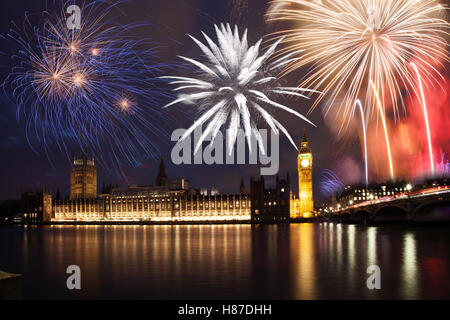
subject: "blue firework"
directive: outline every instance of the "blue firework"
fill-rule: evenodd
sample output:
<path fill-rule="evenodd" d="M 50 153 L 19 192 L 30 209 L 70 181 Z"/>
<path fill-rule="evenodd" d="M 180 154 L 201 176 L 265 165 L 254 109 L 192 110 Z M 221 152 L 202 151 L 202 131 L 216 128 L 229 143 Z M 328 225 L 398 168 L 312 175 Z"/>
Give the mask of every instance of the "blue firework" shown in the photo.
<path fill-rule="evenodd" d="M 158 144 L 168 133 L 170 118 L 161 108 L 171 97 L 160 76 L 174 67 L 159 61 L 158 56 L 161 45 L 150 40 L 137 37 L 135 30 L 148 25 L 140 23 L 121 25 L 114 22 L 113 9 L 124 1 L 92 1 L 81 6 L 82 17 L 79 29 L 69 29 L 67 25 L 68 16 L 64 10 L 74 1 L 63 3 L 60 10 L 55 16 L 46 11 L 39 16 L 38 23 L 34 17 L 27 16 L 23 28 L 14 27 L 5 38 L 15 41 L 21 47 L 12 57 L 14 66 L 3 85 L 16 104 L 18 117 L 26 119 L 27 136 L 29 141 L 38 139 L 47 150 L 51 143 L 56 143 L 60 150 L 68 155 L 74 146 L 87 153 L 95 155 L 103 165 L 116 165 L 126 163 L 135 165 L 144 157 L 152 157 L 158 154 Z"/>
<path fill-rule="evenodd" d="M 339 194 L 344 188 L 344 185 L 340 178 L 332 171 L 327 169 L 325 169 L 320 172 L 319 179 L 319 186 L 321 191 L 323 195 L 327 196 Z"/>

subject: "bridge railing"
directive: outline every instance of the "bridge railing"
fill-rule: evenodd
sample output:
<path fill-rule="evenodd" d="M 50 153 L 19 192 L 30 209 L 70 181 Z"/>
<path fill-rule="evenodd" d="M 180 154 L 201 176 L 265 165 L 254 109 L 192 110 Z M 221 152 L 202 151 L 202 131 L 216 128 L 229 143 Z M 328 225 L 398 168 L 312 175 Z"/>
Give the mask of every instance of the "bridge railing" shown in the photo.
<path fill-rule="evenodd" d="M 407 192 L 400 193 L 395 195 L 387 196 L 376 199 L 372 199 L 367 201 L 356 203 L 357 204 L 347 205 L 339 204 L 337 208 L 334 208 L 330 210 L 325 209 L 322 213 L 339 213 L 351 209 L 366 207 L 382 203 L 386 203 L 401 200 L 409 199 L 413 198 L 416 199 L 425 197 L 438 195 L 450 193 L 450 186 L 437 186 L 435 187 L 429 188 Z"/>

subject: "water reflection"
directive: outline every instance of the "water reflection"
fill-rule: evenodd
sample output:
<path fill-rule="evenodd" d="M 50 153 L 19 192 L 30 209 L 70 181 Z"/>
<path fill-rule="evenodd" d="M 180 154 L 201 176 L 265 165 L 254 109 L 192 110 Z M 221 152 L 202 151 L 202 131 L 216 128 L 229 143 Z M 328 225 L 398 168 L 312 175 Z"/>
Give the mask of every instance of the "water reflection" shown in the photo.
<path fill-rule="evenodd" d="M 406 299 L 417 299 L 417 280 L 418 275 L 417 274 L 416 241 L 413 234 L 409 233 L 404 235 L 403 254 L 403 263 L 402 267 L 403 275 L 403 282 L 402 286 L 403 292 L 403 297 Z"/>
<path fill-rule="evenodd" d="M 299 224 L 301 225 L 296 225 L 290 228 L 290 237 L 292 264 L 294 271 L 294 275 L 293 284 L 294 288 L 293 293 L 295 299 L 316 299 L 317 297 L 316 288 L 317 290 L 315 271 L 316 273 L 315 259 L 314 224 Z"/>
<path fill-rule="evenodd" d="M 347 249 L 347 253 L 349 268 L 349 272 L 353 272 L 355 264 L 355 225 L 348 225 L 347 227 L 346 225 L 347 231 L 347 242 L 348 244 Z"/>
<path fill-rule="evenodd" d="M 375 227 L 368 227 L 367 230 L 367 266 L 376 265 L 377 263 L 377 228 Z"/>
<path fill-rule="evenodd" d="M 450 281 L 447 269 L 450 258 L 450 233 L 448 229 L 410 229 L 406 227 L 372 227 L 325 223 L 319 224 L 265 225 L 144 226 L 59 226 L 35 228 L 0 228 L 0 269 L 25 274 L 25 298 L 132 298 L 173 299 L 197 298 L 220 299 L 345 299 L 380 298 L 389 299 L 450 298 Z M 65 286 L 66 268 L 72 264 L 80 265 L 83 274 L 82 292 L 68 292 Z M 382 290 L 369 291 L 366 286 L 367 267 L 374 264 L 380 265 L 382 273 Z"/>

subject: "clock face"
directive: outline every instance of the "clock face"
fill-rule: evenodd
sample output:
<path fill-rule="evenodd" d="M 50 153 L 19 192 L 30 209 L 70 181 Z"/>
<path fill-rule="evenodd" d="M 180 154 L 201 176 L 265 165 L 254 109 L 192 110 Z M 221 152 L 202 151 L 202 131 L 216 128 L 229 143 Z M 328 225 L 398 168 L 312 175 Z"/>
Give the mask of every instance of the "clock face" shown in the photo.
<path fill-rule="evenodd" d="M 309 160 L 305 159 L 301 161 L 301 166 L 304 167 L 308 167 L 310 163 Z"/>

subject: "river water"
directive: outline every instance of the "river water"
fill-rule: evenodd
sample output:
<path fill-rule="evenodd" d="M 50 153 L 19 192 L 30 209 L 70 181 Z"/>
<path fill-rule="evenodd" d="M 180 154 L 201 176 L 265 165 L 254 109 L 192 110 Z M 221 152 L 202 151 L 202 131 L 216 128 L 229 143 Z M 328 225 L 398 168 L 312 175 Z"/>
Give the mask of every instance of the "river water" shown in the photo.
<path fill-rule="evenodd" d="M 0 227 L 0 269 L 8 272 L 24 274 L 24 299 L 119 299 L 382 299 L 450 299 L 450 227 L 371 226 L 324 223 L 306 224 L 276 225 L 207 225 L 185 226 L 80 226 Z M 77 264 L 81 270 L 81 290 L 68 290 L 66 286 L 66 267 Z M 372 265 L 380 266 L 381 289 L 369 290 L 367 286 L 367 268 Z"/>

